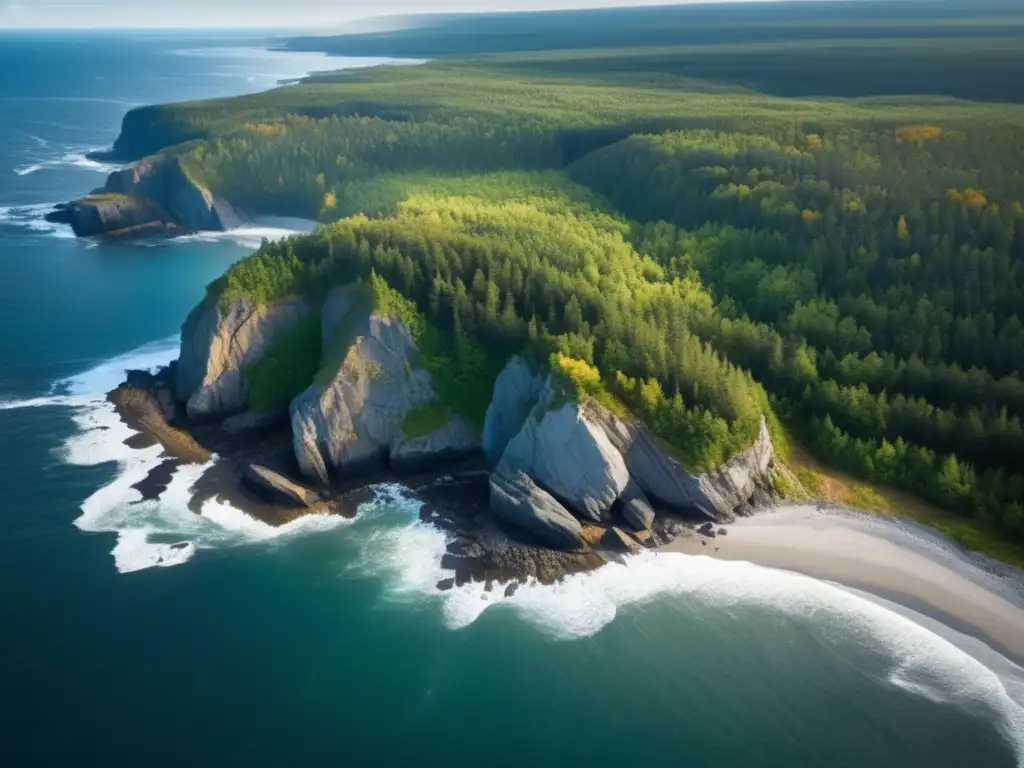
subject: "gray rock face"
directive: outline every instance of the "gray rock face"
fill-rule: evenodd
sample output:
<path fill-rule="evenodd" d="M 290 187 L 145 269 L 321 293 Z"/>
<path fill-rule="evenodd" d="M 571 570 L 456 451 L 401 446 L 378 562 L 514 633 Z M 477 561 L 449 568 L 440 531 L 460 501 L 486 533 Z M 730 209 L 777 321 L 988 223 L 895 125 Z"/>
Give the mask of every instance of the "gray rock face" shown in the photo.
<path fill-rule="evenodd" d="M 224 230 L 239 227 L 247 218 L 225 201 L 214 197 L 210 191 L 189 177 L 176 157 L 164 153 L 146 157 L 136 163 L 110 174 L 104 187 L 93 194 L 78 201 L 58 206 L 47 218 L 51 221 L 71 224 L 77 236 L 105 235 L 110 236 L 134 235 L 182 228 L 189 230 Z"/>
<path fill-rule="evenodd" d="M 761 483 L 765 482 L 774 454 L 774 450 L 766 423 L 763 417 L 758 437 L 753 446 L 713 471 L 699 475 L 690 474 L 678 461 L 667 455 L 642 425 L 624 421 L 607 412 L 602 412 L 597 417 L 608 438 L 625 457 L 629 473 L 646 495 L 674 508 L 685 510 L 698 510 L 710 517 L 729 517 L 737 507 L 747 501 Z"/>
<path fill-rule="evenodd" d="M 517 470 L 523 471 L 537 483 L 560 499 L 577 514 L 599 523 L 627 486 L 629 475 L 623 458 L 601 428 L 590 416 L 592 408 L 570 400 L 557 409 L 531 414 L 516 437 L 508 443 L 497 472 L 508 475 Z M 541 398 L 542 405 L 551 399 L 549 386 Z"/>
<path fill-rule="evenodd" d="M 177 158 L 162 153 L 146 157 L 134 164 L 111 174 L 104 188 L 107 192 L 151 199 L 166 210 L 178 224 L 187 229 L 200 230 L 223 230 L 236 227 L 243 221 L 243 217 L 225 201 L 214 198 L 210 191 L 193 181 L 182 168 Z"/>
<path fill-rule="evenodd" d="M 424 437 L 409 440 L 403 433 L 393 439 L 389 448 L 389 459 L 392 470 L 400 474 L 412 473 L 461 461 L 471 455 L 478 454 L 481 448 L 481 440 L 478 432 L 465 417 L 455 414 L 447 425 Z"/>
<path fill-rule="evenodd" d="M 262 495 L 267 497 L 270 501 L 293 506 L 306 507 L 311 507 L 321 500 L 320 496 L 312 490 L 292 481 L 280 474 L 262 466 L 250 465 L 246 470 L 244 476 L 245 482 Z"/>
<path fill-rule="evenodd" d="M 187 403 L 188 418 L 198 421 L 220 420 L 247 410 L 249 390 L 244 375 L 244 367 L 260 360 L 269 348 L 277 334 L 292 327 L 308 314 L 308 306 L 297 299 L 261 306 L 246 300 L 236 300 L 224 311 L 214 302 L 206 302 L 195 310 L 183 326 L 176 387 L 178 399 Z"/>
<path fill-rule="evenodd" d="M 504 453 L 507 446 L 523 427 L 532 404 L 536 402 L 544 386 L 544 377 L 538 373 L 534 373 L 526 360 L 519 356 L 513 356 L 496 379 L 492 400 L 487 410 L 483 436 L 483 450 L 491 466 L 497 465 Z"/>
<path fill-rule="evenodd" d="M 582 530 L 580 522 L 552 496 L 537 486 L 524 472 L 513 472 L 508 475 L 495 472 L 490 478 L 490 508 L 495 515 L 531 533 L 547 545 L 559 549 L 578 549 L 583 545 Z"/>
<path fill-rule="evenodd" d="M 712 488 L 724 502 L 730 512 L 761 491 L 760 485 L 767 484 L 767 479 L 774 456 L 774 447 L 768 430 L 767 421 L 762 417 L 759 433 L 754 445 L 749 449 L 737 455 L 721 466 L 701 476 L 703 482 Z"/>
<path fill-rule="evenodd" d="M 620 498 L 622 505 L 622 516 L 634 531 L 651 530 L 655 517 L 655 512 L 639 485 L 636 481 L 631 479 Z"/>
<path fill-rule="evenodd" d="M 304 476 L 326 486 L 332 472 L 342 476 L 358 474 L 386 461 L 395 461 L 398 471 L 411 471 L 429 461 L 447 460 L 478 450 L 479 441 L 465 421 L 457 418 L 433 434 L 416 440 L 407 440 L 402 427 L 409 412 L 437 401 L 430 374 L 417 364 L 418 353 L 409 330 L 397 317 L 372 314 L 355 306 L 350 289 L 342 287 L 331 293 L 322 309 L 325 358 L 338 368 L 325 387 L 315 384 L 293 401 L 290 411 L 295 454 Z"/>

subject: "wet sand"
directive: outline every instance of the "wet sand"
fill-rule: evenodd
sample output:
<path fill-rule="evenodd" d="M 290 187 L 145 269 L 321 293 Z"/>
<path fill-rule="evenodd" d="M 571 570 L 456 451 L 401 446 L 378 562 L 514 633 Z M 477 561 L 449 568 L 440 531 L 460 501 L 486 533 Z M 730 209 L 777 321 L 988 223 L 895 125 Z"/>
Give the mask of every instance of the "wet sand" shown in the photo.
<path fill-rule="evenodd" d="M 962 633 L 972 635 L 1024 667 L 1024 572 L 996 564 L 962 550 L 954 543 L 918 525 L 853 513 L 821 510 L 809 507 L 795 507 L 762 513 L 726 526 L 727 534 L 708 538 L 697 535 L 680 537 L 662 550 L 712 557 L 792 571 L 857 589 L 925 614 Z"/>

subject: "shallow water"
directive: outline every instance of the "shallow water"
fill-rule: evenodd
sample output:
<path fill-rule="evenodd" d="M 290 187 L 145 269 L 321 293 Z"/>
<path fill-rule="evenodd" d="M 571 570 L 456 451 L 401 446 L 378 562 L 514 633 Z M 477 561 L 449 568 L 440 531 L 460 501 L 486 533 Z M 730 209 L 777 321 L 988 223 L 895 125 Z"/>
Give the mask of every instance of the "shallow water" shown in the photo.
<path fill-rule="evenodd" d="M 336 763 L 461 765 L 680 764 L 691 766 L 1020 766 L 1024 733 L 1020 694 L 996 658 L 975 659 L 930 629 L 928 620 L 816 580 L 741 563 L 649 553 L 552 587 L 527 586 L 510 599 L 474 586 L 441 595 L 434 588 L 445 535 L 417 521 L 417 509 L 396 486 L 381 487 L 354 522 L 317 518 L 274 531 L 219 502 L 207 503 L 200 518 L 188 511 L 189 486 L 201 468 L 181 469 L 159 501 L 142 503 L 131 487 L 157 459 L 156 450 L 131 451 L 122 442 L 127 433 L 102 398 L 126 368 L 158 366 L 174 357 L 176 329 L 207 284 L 263 237 L 282 235 L 282 229 L 98 246 L 41 221 L 45 207 L 102 183 L 102 170 L 82 160 L 83 151 L 111 143 L 125 107 L 136 102 L 219 95 L 262 87 L 311 65 L 254 50 L 255 41 L 173 38 L 0 38 L 0 68 L 26 75 L 0 88 L 0 493 L 0 598 L 5 634 L 0 689 L 11 706 L 0 708 L 3 743 L 18 765 L 75 759 L 107 765 Z"/>

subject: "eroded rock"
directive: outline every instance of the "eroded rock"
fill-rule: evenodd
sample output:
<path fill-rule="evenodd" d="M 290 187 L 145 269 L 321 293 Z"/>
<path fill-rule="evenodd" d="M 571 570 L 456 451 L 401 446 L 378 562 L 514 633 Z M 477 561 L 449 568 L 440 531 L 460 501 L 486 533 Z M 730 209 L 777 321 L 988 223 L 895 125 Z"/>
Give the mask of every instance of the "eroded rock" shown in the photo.
<path fill-rule="evenodd" d="M 520 431 L 507 447 L 497 471 L 508 475 L 516 471 L 525 472 L 538 484 L 561 500 L 582 518 L 600 523 L 627 486 L 629 474 L 622 456 L 611 443 L 601 427 L 591 419 L 589 407 L 570 400 L 556 408 L 545 410 L 552 397 L 549 388 L 541 403 L 527 419 Z"/>
<path fill-rule="evenodd" d="M 251 465 L 245 470 L 244 482 L 271 502 L 304 507 L 312 507 L 321 501 L 321 497 L 314 491 L 270 469 L 257 465 Z"/>
<path fill-rule="evenodd" d="M 490 508 L 493 514 L 529 532 L 549 546 L 560 549 L 576 549 L 582 546 L 582 527 L 579 521 L 550 494 L 540 488 L 522 470 L 505 475 L 495 472 L 490 479 Z"/>
<path fill-rule="evenodd" d="M 482 439 L 484 452 L 492 467 L 499 463 L 508 445 L 522 428 L 532 408 L 544 387 L 545 379 L 543 375 L 534 372 L 528 362 L 522 356 L 513 356 L 496 379 L 492 399 L 487 411 Z"/>
<path fill-rule="evenodd" d="M 218 302 L 207 299 L 195 309 L 183 326 L 176 387 L 178 400 L 187 403 L 188 417 L 195 421 L 216 421 L 244 412 L 249 406 L 249 387 L 244 374 L 245 367 L 261 360 L 279 333 L 295 326 L 310 310 L 302 300 L 287 300 L 264 305 L 238 298 L 223 309 Z"/>

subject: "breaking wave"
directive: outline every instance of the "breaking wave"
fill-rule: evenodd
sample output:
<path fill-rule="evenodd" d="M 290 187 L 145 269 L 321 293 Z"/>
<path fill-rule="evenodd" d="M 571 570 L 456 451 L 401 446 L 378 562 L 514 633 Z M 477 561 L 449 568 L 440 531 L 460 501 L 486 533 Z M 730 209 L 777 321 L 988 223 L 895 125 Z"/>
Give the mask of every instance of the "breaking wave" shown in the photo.
<path fill-rule="evenodd" d="M 567 641 L 594 635 L 631 607 L 666 599 L 683 598 L 697 610 L 729 611 L 735 608 L 765 608 L 819 626 L 826 642 L 880 648 L 890 661 L 884 683 L 918 696 L 955 706 L 996 723 L 1015 748 L 1020 766 L 1024 766 L 1024 671 L 976 640 L 947 631 L 941 624 L 866 595 L 802 575 L 745 563 L 675 553 L 645 552 L 589 573 L 573 575 L 554 585 L 525 584 L 508 598 L 500 588 L 487 593 L 484 584 L 472 584 L 447 592 L 438 591 L 436 583 L 450 574 L 439 567 L 448 540 L 443 532 L 418 520 L 419 503 L 405 496 L 400 486 L 379 486 L 376 499 L 360 508 L 359 518 L 347 533 L 359 537 L 361 554 L 350 567 L 377 574 L 388 584 L 388 599 L 400 601 L 429 598 L 439 600 L 447 626 L 455 630 L 470 626 L 488 611 L 509 611 L 548 636 Z"/>
<path fill-rule="evenodd" d="M 28 163 L 13 169 L 14 173 L 20 176 L 25 176 L 44 170 L 67 169 L 75 169 L 91 171 L 101 173 L 109 173 L 122 167 L 118 164 L 106 163 L 93 160 L 87 156 L 90 152 L 97 151 L 99 147 L 64 149 L 55 149 L 49 144 L 40 143 L 40 149 L 49 151 L 49 156 L 33 160 Z"/>
<path fill-rule="evenodd" d="M 68 407 L 78 430 L 61 448 L 63 461 L 80 467 L 116 463 L 119 469 L 114 480 L 86 499 L 74 524 L 82 531 L 117 534 L 112 554 L 117 571 L 127 573 L 153 567 L 169 567 L 187 562 L 198 550 L 284 540 L 310 532 L 326 530 L 348 522 L 337 517 L 307 517 L 280 528 L 268 526 L 216 499 L 205 503 L 199 516 L 188 510 L 192 484 L 214 463 L 178 467 L 165 491 L 154 501 L 144 501 L 134 486 L 164 460 L 160 445 L 141 450 L 128 447 L 124 441 L 135 434 L 122 422 L 104 396 L 119 384 L 127 369 L 152 370 L 168 363 L 177 355 L 177 340 L 173 337 L 146 345 L 107 361 L 79 375 L 58 381 L 47 396 L 16 400 L 0 400 L 0 410 L 43 407 Z"/>
<path fill-rule="evenodd" d="M 173 238 L 167 242 L 172 243 L 219 242 L 228 241 L 246 247 L 256 249 L 264 239 L 273 241 L 301 234 L 303 230 L 282 227 L 251 225 L 221 232 L 201 232 L 184 235 Z M 155 241 L 153 245 L 160 245 L 159 241 Z"/>
<path fill-rule="evenodd" d="M 55 203 L 44 204 L 5 206 L 0 206 L 0 228 L 13 228 L 27 230 L 37 233 L 64 239 L 74 239 L 74 234 L 69 225 L 47 222 L 44 217 L 54 209 Z"/>

